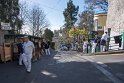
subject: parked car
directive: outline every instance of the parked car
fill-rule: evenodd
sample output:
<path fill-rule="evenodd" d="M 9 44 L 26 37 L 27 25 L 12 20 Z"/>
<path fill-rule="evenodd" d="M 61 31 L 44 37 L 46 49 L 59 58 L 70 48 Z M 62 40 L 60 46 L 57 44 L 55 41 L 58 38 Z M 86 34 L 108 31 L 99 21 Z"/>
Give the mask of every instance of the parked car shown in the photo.
<path fill-rule="evenodd" d="M 69 50 L 68 49 L 66 45 L 62 45 L 60 48 L 60 50 L 65 51 Z"/>

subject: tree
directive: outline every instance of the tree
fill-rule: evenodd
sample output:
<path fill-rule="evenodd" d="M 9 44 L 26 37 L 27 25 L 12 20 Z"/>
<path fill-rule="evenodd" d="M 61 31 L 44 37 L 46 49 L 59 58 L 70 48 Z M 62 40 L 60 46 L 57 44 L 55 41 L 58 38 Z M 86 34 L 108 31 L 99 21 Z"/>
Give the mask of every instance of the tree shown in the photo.
<path fill-rule="evenodd" d="M 67 7 L 63 12 L 63 13 L 65 20 L 65 27 L 70 29 L 76 22 L 77 20 L 77 16 L 79 8 L 79 6 L 76 7 L 73 3 L 73 1 L 71 0 L 69 0 L 68 4 L 67 2 Z"/>
<path fill-rule="evenodd" d="M 108 10 L 108 0 L 85 0 L 85 3 L 89 4 L 94 6 L 95 9 L 102 9 L 102 11 L 107 12 Z"/>
<path fill-rule="evenodd" d="M 52 39 L 54 35 L 53 31 L 49 30 L 51 29 L 46 28 L 44 32 L 44 36 L 43 34 L 45 40 L 53 41 L 52 40 Z"/>
<path fill-rule="evenodd" d="M 26 2 L 21 2 L 19 3 L 20 9 L 19 18 L 20 16 L 20 18 L 23 22 L 23 24 L 25 24 L 27 20 L 29 10 L 28 12 L 28 6 Z"/>
<path fill-rule="evenodd" d="M 33 36 L 37 36 L 41 37 L 43 29 L 48 27 L 49 25 L 48 21 L 46 20 L 46 16 L 43 11 L 44 10 L 42 10 L 37 6 L 35 6 L 31 9 L 30 10 L 28 16 L 28 22 L 30 23 L 28 23 L 30 27 L 30 29 L 32 33 Z"/>
<path fill-rule="evenodd" d="M 79 16 L 80 20 L 79 24 L 79 28 L 85 28 L 86 30 L 90 32 L 93 27 L 93 25 L 94 19 L 93 21 L 94 16 L 94 12 L 92 8 L 88 8 L 82 12 Z"/>
<path fill-rule="evenodd" d="M 19 31 L 23 28 L 23 24 L 24 26 L 27 22 L 28 12 L 27 3 L 25 2 L 20 2 L 19 5 L 20 8 L 19 19 L 16 21 L 18 26 L 17 25 L 17 30 L 19 34 L 21 32 Z"/>
<path fill-rule="evenodd" d="M 11 26 L 13 31 L 17 28 L 15 28 L 17 25 L 16 21 L 19 19 L 18 16 L 20 11 L 19 4 L 19 0 L 0 0 L 0 16 L 1 22 L 10 23 Z"/>

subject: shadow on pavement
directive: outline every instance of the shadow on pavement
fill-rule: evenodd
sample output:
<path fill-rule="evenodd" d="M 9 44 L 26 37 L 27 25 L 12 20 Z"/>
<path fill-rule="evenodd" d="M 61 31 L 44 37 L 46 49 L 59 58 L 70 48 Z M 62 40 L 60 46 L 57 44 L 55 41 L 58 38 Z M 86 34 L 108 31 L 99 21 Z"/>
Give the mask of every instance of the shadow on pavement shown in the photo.
<path fill-rule="evenodd" d="M 106 69 L 116 76 L 116 77 L 122 81 L 123 81 L 123 83 L 124 83 L 124 65 L 124 61 L 120 61 L 122 62 L 115 62 L 111 63 L 113 62 L 109 63 L 107 63 L 105 64 L 109 67 L 105 68 Z"/>

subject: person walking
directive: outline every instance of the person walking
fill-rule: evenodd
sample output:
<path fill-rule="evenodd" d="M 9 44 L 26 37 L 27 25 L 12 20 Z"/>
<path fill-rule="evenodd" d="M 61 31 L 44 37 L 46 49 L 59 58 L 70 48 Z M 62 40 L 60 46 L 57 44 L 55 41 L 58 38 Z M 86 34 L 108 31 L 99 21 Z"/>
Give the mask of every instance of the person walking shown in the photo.
<path fill-rule="evenodd" d="M 78 46 L 79 44 L 76 40 L 75 45 L 76 52 L 78 50 Z"/>
<path fill-rule="evenodd" d="M 41 51 L 44 55 L 45 53 L 45 42 L 43 41 L 41 41 Z"/>
<path fill-rule="evenodd" d="M 93 41 L 92 48 L 92 53 L 95 53 L 96 48 L 98 41 L 99 37 L 98 39 L 98 35 L 95 35 L 95 37 Z"/>
<path fill-rule="evenodd" d="M 33 42 L 30 41 L 28 37 L 29 36 L 24 36 L 24 42 L 25 40 L 24 44 L 23 49 L 24 47 L 24 53 L 23 58 L 24 64 L 28 73 L 32 72 L 31 71 L 31 64 L 32 54 L 35 54 L 35 48 Z"/>
<path fill-rule="evenodd" d="M 47 42 L 45 44 L 45 51 L 46 55 L 50 55 L 49 56 L 51 55 L 50 50 L 50 44 L 51 43 Z"/>
<path fill-rule="evenodd" d="M 23 57 L 22 56 L 24 52 L 23 49 L 23 43 L 24 43 L 23 39 L 24 41 L 23 37 L 19 37 L 18 41 L 19 43 L 17 44 L 18 52 L 19 56 L 20 54 L 19 59 L 19 64 L 20 66 L 24 64 L 22 64 L 23 60 Z"/>
<path fill-rule="evenodd" d="M 74 43 L 72 41 L 71 46 L 71 50 L 74 50 Z"/>
<path fill-rule="evenodd" d="M 83 53 L 85 53 L 87 49 L 88 41 L 86 41 L 85 37 L 83 40 Z"/>
<path fill-rule="evenodd" d="M 102 36 L 101 41 L 100 45 L 101 44 L 100 48 L 101 46 L 100 50 L 101 48 L 101 52 L 105 52 L 106 48 L 107 41 L 109 37 L 107 32 L 105 32 Z"/>

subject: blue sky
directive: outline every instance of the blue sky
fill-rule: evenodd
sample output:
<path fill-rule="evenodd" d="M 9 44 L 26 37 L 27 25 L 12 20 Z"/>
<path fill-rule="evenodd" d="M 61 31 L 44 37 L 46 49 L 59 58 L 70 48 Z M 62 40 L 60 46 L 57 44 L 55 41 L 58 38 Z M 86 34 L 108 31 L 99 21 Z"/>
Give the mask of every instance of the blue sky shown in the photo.
<path fill-rule="evenodd" d="M 47 16 L 47 18 L 51 25 L 50 28 L 51 30 L 55 30 L 60 29 L 60 28 L 64 23 L 64 21 L 63 12 L 66 7 L 67 3 L 69 0 L 19 0 L 22 1 L 27 1 L 28 4 L 32 6 L 35 5 L 39 5 L 40 8 L 44 11 Z M 80 14 L 82 10 L 83 12 L 84 6 L 84 0 L 73 0 L 74 4 L 79 6 L 79 12 Z"/>

